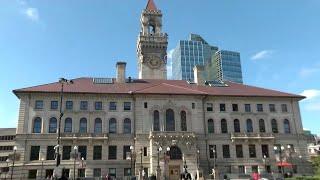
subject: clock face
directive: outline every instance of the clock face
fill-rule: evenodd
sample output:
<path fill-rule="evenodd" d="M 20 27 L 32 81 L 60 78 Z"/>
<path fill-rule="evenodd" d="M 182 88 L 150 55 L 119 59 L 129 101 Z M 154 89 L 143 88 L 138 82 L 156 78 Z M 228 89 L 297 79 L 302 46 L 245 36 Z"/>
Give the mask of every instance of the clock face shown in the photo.
<path fill-rule="evenodd" d="M 147 58 L 147 63 L 149 67 L 154 69 L 159 68 L 162 64 L 162 63 L 161 59 L 157 56 L 151 56 Z"/>

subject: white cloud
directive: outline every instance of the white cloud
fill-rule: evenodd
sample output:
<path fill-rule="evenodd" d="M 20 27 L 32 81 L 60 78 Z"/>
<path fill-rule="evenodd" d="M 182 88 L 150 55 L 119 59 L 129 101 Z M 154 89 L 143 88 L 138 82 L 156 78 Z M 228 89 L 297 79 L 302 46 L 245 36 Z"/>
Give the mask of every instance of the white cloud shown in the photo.
<path fill-rule="evenodd" d="M 304 90 L 301 94 L 302 96 L 306 96 L 307 97 L 307 101 L 308 100 L 314 99 L 320 97 L 320 90 L 312 89 L 308 89 L 310 90 Z"/>
<path fill-rule="evenodd" d="M 320 68 L 314 67 L 316 68 L 302 68 L 299 72 L 299 76 L 302 77 L 308 77 L 315 73 L 319 72 L 320 70 Z"/>
<path fill-rule="evenodd" d="M 167 56 L 168 59 L 172 59 L 172 54 L 173 56 L 174 49 L 172 49 L 168 51 Z"/>
<path fill-rule="evenodd" d="M 251 58 L 253 60 L 265 59 L 266 58 L 271 56 L 272 53 L 273 55 L 273 51 L 271 50 L 264 50 L 260 51 L 254 54 Z"/>
<path fill-rule="evenodd" d="M 303 108 L 309 111 L 320 111 L 320 90 L 314 89 L 307 89 L 309 90 L 304 90 L 300 95 L 308 97 L 303 101 L 302 106 Z"/>
<path fill-rule="evenodd" d="M 23 11 L 23 12 L 26 16 L 28 18 L 33 21 L 39 21 L 39 16 L 38 9 L 29 7 L 27 9 L 26 7 Z"/>

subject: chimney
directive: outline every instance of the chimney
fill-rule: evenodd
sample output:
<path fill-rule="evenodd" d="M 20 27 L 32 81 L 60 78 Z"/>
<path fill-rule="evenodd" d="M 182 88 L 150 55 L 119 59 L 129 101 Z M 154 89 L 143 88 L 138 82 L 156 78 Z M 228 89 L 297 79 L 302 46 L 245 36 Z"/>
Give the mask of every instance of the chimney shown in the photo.
<path fill-rule="evenodd" d="M 126 81 L 126 75 L 125 73 L 126 69 L 125 71 L 126 67 L 126 62 L 117 62 L 116 67 L 117 71 L 116 82 L 119 83 L 125 83 Z"/>
<path fill-rule="evenodd" d="M 204 70 L 204 66 L 198 65 L 197 65 L 193 68 L 194 74 L 194 82 L 198 85 L 204 85 L 204 79 L 203 74 Z"/>

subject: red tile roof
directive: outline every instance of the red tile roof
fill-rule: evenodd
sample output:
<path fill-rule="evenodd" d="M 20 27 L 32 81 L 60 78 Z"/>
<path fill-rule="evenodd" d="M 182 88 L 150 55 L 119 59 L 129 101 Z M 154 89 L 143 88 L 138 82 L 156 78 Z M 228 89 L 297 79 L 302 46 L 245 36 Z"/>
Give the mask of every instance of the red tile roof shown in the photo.
<path fill-rule="evenodd" d="M 156 80 L 142 79 L 134 80 L 130 83 L 118 83 L 114 82 L 113 84 L 97 84 L 93 82 L 93 78 L 79 78 L 72 81 L 75 83 L 68 85 L 64 86 L 64 92 L 69 93 L 86 93 L 109 94 L 155 94 L 178 95 L 201 95 L 224 96 L 233 96 L 256 97 L 283 97 L 306 98 L 303 96 L 287 93 L 251 86 L 230 82 L 225 83 L 229 86 L 222 87 L 200 86 L 194 84 L 190 84 L 183 80 Z M 55 93 L 60 91 L 60 86 L 59 82 L 58 82 L 48 84 L 25 88 L 14 90 L 13 92 L 17 95 L 20 93 L 33 93 L 38 92 L 51 93 Z"/>
<path fill-rule="evenodd" d="M 156 11 L 157 11 L 157 8 L 153 0 L 148 0 L 148 2 L 146 8 L 147 10 Z"/>

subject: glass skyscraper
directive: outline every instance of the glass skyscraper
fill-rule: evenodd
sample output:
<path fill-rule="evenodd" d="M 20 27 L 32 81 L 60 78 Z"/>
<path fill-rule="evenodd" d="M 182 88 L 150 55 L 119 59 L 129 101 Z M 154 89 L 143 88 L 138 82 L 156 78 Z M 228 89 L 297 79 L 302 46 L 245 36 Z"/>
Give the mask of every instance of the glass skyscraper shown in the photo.
<path fill-rule="evenodd" d="M 177 47 L 174 49 L 173 56 L 172 61 L 173 59 L 172 66 L 172 75 L 173 79 L 182 80 L 188 80 L 193 81 L 194 79 L 193 69 L 195 65 L 204 65 L 209 62 L 210 62 L 213 55 L 218 51 L 218 47 L 211 46 L 200 36 L 195 34 L 191 34 L 188 40 L 180 40 Z"/>
<path fill-rule="evenodd" d="M 191 34 L 189 40 L 180 40 L 177 47 L 174 50 L 172 58 L 172 75 L 173 79 L 182 80 L 187 80 L 194 81 L 194 77 L 193 68 L 197 65 L 203 65 L 205 70 L 202 74 L 203 78 L 208 81 L 216 80 L 223 81 L 230 81 L 239 83 L 243 83 L 241 66 L 240 53 L 231 51 L 223 50 L 219 50 L 218 47 L 212 46 L 207 43 L 201 36 L 195 34 Z"/>

